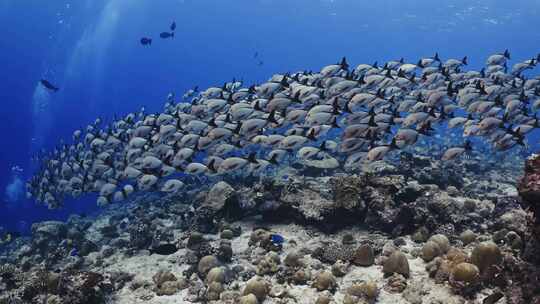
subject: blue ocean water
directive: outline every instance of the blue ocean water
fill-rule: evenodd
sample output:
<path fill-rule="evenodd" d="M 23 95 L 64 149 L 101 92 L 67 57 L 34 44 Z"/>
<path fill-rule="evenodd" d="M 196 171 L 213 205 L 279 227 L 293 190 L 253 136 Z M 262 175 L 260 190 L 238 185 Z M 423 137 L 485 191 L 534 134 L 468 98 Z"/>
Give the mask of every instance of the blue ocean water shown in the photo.
<path fill-rule="evenodd" d="M 0 153 L 0 227 L 27 232 L 32 222 L 45 219 L 61 219 L 72 213 L 91 212 L 97 210 L 94 199 L 68 201 L 63 210 L 49 211 L 26 199 L 21 187 L 34 169 L 30 159 L 40 148 L 53 149 L 62 138 L 69 141 L 73 130 L 91 123 L 97 116 L 109 120 L 116 114 L 125 114 L 144 106 L 151 112 L 160 111 L 168 93 L 173 92 L 178 96 L 195 85 L 202 88 L 214 85 L 218 86 L 234 77 L 248 84 L 264 81 L 274 73 L 319 68 L 346 56 L 351 64 L 382 62 L 403 57 L 410 62 L 437 52 L 444 58 L 469 57 L 469 69 L 480 69 L 488 55 L 509 48 L 514 59 L 524 60 L 540 52 L 540 2 L 527 0 L 503 1 L 435 1 L 289 0 L 118 0 L 36 1 L 0 0 L 0 24 L 3 34 L 0 40 L 0 110 L 2 142 Z M 172 21 L 177 21 L 175 39 L 159 39 L 159 32 L 167 31 Z M 42 77 L 61 87 L 57 93 L 47 92 L 38 82 Z M 152 45 L 144 48 L 138 41 L 144 36 L 153 37 Z"/>

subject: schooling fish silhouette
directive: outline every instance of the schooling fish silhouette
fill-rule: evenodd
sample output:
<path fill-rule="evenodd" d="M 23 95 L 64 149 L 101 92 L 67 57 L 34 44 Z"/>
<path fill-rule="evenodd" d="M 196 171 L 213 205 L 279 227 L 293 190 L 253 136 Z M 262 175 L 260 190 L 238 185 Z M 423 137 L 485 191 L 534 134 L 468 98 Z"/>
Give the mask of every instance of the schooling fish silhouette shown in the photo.
<path fill-rule="evenodd" d="M 40 82 L 43 86 L 49 90 L 54 91 L 52 92 L 56 92 L 60 89 L 59 88 L 55 86 L 48 81 L 44 79 L 41 79 Z"/>

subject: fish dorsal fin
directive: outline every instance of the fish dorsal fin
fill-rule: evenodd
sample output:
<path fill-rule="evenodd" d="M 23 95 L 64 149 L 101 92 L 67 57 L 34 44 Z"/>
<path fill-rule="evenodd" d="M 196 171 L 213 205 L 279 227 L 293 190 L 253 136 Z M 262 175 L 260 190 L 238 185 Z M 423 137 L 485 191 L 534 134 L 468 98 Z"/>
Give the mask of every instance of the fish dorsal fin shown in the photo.
<path fill-rule="evenodd" d="M 343 57 L 340 63 L 341 68 L 344 70 L 348 70 L 349 66 L 349 64 L 347 62 L 346 57 Z"/>
<path fill-rule="evenodd" d="M 297 103 L 301 103 L 300 96 L 301 92 L 300 90 L 296 92 L 292 99 L 292 101 Z"/>
<path fill-rule="evenodd" d="M 334 128 L 339 128 L 339 125 L 337 124 L 337 120 L 336 116 L 334 116 L 332 117 L 331 126 Z"/>
<path fill-rule="evenodd" d="M 256 154 L 257 153 L 253 152 L 248 155 L 247 160 L 251 163 L 259 164 L 258 163 L 258 162 L 256 158 Z"/>
<path fill-rule="evenodd" d="M 280 82 L 280 84 L 284 87 L 289 87 L 289 83 L 287 81 L 288 76 L 289 75 L 285 74 Z"/>
<path fill-rule="evenodd" d="M 379 88 L 376 93 L 376 96 L 379 98 L 384 99 L 385 97 L 384 89 L 380 88 Z"/>
<path fill-rule="evenodd" d="M 433 107 L 432 106 L 429 110 L 428 114 L 433 117 L 436 117 L 435 108 Z"/>
<path fill-rule="evenodd" d="M 248 89 L 248 93 L 251 94 L 255 94 L 256 92 L 256 87 L 255 85 L 251 85 Z"/>
<path fill-rule="evenodd" d="M 368 126 L 372 127 L 376 127 L 378 126 L 376 122 L 375 121 L 375 115 L 371 115 L 369 120 L 368 122 Z"/>
<path fill-rule="evenodd" d="M 240 121 L 238 122 L 237 123 L 235 130 L 234 129 L 233 133 L 238 134 L 239 134 L 242 126 L 242 122 Z"/>
<path fill-rule="evenodd" d="M 275 112 L 276 110 L 275 109 L 271 111 L 267 119 L 267 121 L 274 123 L 278 123 L 275 117 Z"/>
<path fill-rule="evenodd" d="M 311 129 L 310 130 L 306 136 L 309 139 L 313 141 L 317 140 L 316 139 L 315 135 L 313 134 L 315 134 L 315 130 L 313 128 Z"/>
<path fill-rule="evenodd" d="M 215 167 L 215 158 L 212 158 L 208 164 L 208 166 L 206 167 L 208 167 L 210 171 L 215 172 L 217 171 Z"/>
<path fill-rule="evenodd" d="M 453 85 L 452 81 L 449 81 L 447 87 L 447 95 L 450 97 L 452 97 L 454 92 L 453 86 L 451 85 Z"/>
<path fill-rule="evenodd" d="M 387 71 L 385 75 L 385 77 L 392 79 L 394 79 L 394 77 L 393 77 L 390 69 L 385 70 Z"/>
<path fill-rule="evenodd" d="M 254 108 L 253 106 L 254 110 L 258 111 L 262 111 L 262 109 L 261 109 L 259 100 L 258 99 L 255 103 Z"/>
<path fill-rule="evenodd" d="M 343 111 L 346 113 L 352 113 L 352 111 L 350 109 L 350 100 L 346 100 L 348 101 L 345 103 Z"/>
<path fill-rule="evenodd" d="M 275 165 L 278 164 L 277 159 L 278 154 L 277 156 L 277 154 L 273 154 L 271 158 L 267 160 L 270 162 L 270 163 Z"/>

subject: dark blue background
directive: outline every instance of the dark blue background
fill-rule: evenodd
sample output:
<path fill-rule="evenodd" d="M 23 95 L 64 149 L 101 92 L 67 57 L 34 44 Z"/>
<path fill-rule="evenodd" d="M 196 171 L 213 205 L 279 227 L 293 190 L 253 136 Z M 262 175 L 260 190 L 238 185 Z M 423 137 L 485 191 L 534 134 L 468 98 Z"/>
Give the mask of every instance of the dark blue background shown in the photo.
<path fill-rule="evenodd" d="M 1 141 L 0 158 L 0 186 L 1 192 L 12 179 L 11 167 L 16 164 L 24 168 L 24 176 L 29 177 L 31 170 L 30 156 L 38 147 L 53 148 L 61 138 L 69 139 L 73 130 L 92 122 L 96 117 L 111 118 L 114 113 L 122 114 L 137 110 L 144 105 L 151 111 L 159 111 L 168 92 L 172 91 L 179 95 L 192 86 L 220 85 L 233 77 L 243 79 L 247 84 L 264 81 L 274 73 L 318 68 L 337 61 L 345 54 L 353 64 L 404 58 L 412 62 L 423 56 L 432 56 L 437 50 L 443 58 L 469 56 L 471 68 L 480 68 L 489 54 L 509 48 L 514 58 L 524 60 L 540 52 L 540 4 L 528 0 L 506 1 L 419 1 L 387 0 L 383 1 L 329 0 L 128 0 L 26 1 L 4 0 L 0 4 L 0 120 Z M 72 212 L 89 212 L 95 209 L 93 199 L 81 199 L 68 203 L 65 210 L 51 212 L 24 200 L 13 203 L 4 202 L 2 192 L 0 206 L 0 225 L 14 229 L 21 220 L 30 223 L 38 219 L 61 218 Z M 37 117 L 33 112 L 37 83 L 41 77 L 46 77 L 61 88 L 57 94 L 44 95 L 48 105 Z M 161 40 L 158 33 L 166 30 L 173 19 L 178 25 L 175 39 Z M 142 47 L 138 41 L 143 35 L 155 38 L 151 47 Z M 252 55 L 258 53 L 265 64 L 259 67 Z M 32 137 L 43 138 L 32 145 Z"/>

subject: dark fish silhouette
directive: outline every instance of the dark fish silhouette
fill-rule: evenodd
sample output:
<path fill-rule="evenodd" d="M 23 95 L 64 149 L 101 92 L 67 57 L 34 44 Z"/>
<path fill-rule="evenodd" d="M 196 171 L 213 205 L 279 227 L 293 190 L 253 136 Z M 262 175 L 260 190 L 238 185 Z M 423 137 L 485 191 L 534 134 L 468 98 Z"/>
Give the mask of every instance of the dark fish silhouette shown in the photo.
<path fill-rule="evenodd" d="M 165 39 L 170 38 L 174 38 L 174 32 L 162 32 L 160 35 L 161 38 Z"/>
<path fill-rule="evenodd" d="M 173 254 L 178 251 L 178 248 L 173 244 L 164 244 L 149 250 L 151 255 L 153 254 L 164 255 L 169 255 Z"/>
<path fill-rule="evenodd" d="M 75 248 L 74 248 L 70 251 L 69 255 L 72 256 L 78 256 L 79 254 L 78 250 Z"/>
<path fill-rule="evenodd" d="M 44 79 L 41 79 L 40 82 L 43 86 L 49 90 L 56 92 L 60 89 L 59 88 L 55 86 L 48 81 Z"/>
<path fill-rule="evenodd" d="M 150 45 L 152 44 L 152 40 L 151 38 L 143 37 L 142 39 L 141 37 L 140 43 L 143 45 Z"/>
<path fill-rule="evenodd" d="M 170 27 L 171 32 L 172 31 L 175 31 L 176 27 L 176 22 L 173 21 L 173 22 Z"/>

